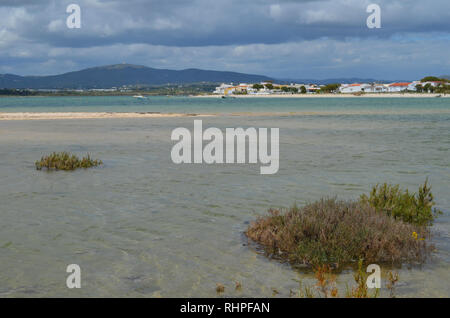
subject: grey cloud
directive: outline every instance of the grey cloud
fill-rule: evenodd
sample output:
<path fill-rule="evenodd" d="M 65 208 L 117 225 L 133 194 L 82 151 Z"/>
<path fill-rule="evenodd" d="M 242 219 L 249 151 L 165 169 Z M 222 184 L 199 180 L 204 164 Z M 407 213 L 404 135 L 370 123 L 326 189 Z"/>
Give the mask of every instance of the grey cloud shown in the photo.
<path fill-rule="evenodd" d="M 143 44 L 117 44 L 78 49 L 66 48 L 52 48 L 45 44 L 37 46 L 21 46 L 6 53 L 0 53 L 0 59 L 6 61 L 11 65 L 21 62 L 22 74 L 49 74 L 48 69 L 54 74 L 91 66 L 127 62 L 162 68 L 181 69 L 192 67 L 210 69 L 238 71 L 261 74 L 282 78 L 321 78 L 353 76 L 387 79 L 412 79 L 431 74 L 450 73 L 450 59 L 443 60 L 442 52 L 448 51 L 448 44 L 438 40 L 429 40 L 425 42 L 410 42 L 404 43 L 393 40 L 370 39 L 355 41 L 345 41 L 318 39 L 316 40 L 278 44 L 255 44 L 236 46 L 178 47 Z M 0 73 L 11 72 L 0 66 Z M 31 54 L 29 58 L 21 57 L 22 53 Z"/>
<path fill-rule="evenodd" d="M 400 70 L 409 76 L 430 72 L 449 73 L 448 53 L 450 46 L 450 2 L 446 0 L 421 1 L 417 0 L 377 0 L 382 10 L 382 29 L 368 29 L 365 24 L 368 14 L 365 9 L 372 0 L 327 0 L 285 1 L 261 0 L 248 1 L 228 0 L 171 0 L 167 1 L 141 0 L 60 0 L 18 1 L 2 0 L 0 4 L 0 73 L 8 72 L 24 74 L 52 74 L 94 65 L 125 62 L 143 64 L 156 67 L 179 68 L 195 67 L 213 69 L 226 69 L 286 77 L 328 77 L 345 75 L 375 77 L 369 74 L 378 74 L 392 79 Z M 82 28 L 70 30 L 66 26 L 66 5 L 77 2 L 82 8 Z"/>
<path fill-rule="evenodd" d="M 38 11 L 35 6 L 26 12 L 34 18 L 15 30 L 26 39 L 38 39 L 57 46 L 88 47 L 95 44 L 106 45 L 113 43 L 146 43 L 156 45 L 183 46 L 232 45 L 263 43 L 270 44 L 325 37 L 339 39 L 350 37 L 387 37 L 403 32 L 450 32 L 450 2 L 446 0 L 434 0 L 434 6 L 421 1 L 403 0 L 378 0 L 382 10 L 382 29 L 369 30 L 365 24 L 368 13 L 364 10 L 371 1 L 351 0 L 282 1 L 277 2 L 264 0 L 243 2 L 238 0 L 150 1 L 137 0 L 123 1 L 78 0 L 82 10 L 83 28 L 75 31 L 65 28 L 65 6 L 73 1 L 42 1 Z M 51 23 L 58 28 L 49 29 Z"/>

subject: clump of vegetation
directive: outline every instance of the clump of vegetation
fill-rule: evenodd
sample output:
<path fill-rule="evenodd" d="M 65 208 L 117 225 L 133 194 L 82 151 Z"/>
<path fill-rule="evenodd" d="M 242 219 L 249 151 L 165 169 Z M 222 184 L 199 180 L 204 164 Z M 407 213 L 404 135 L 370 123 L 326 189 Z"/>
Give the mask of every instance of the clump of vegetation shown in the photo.
<path fill-rule="evenodd" d="M 450 93 L 450 80 L 447 78 L 441 78 L 433 76 L 428 76 L 421 79 L 421 83 L 427 83 L 425 84 L 420 84 L 416 85 L 416 92 L 419 93 L 441 93 L 446 94 Z M 435 82 L 435 85 L 431 85 L 430 81 L 431 82 Z"/>
<path fill-rule="evenodd" d="M 380 288 L 376 288 L 372 292 L 367 285 L 369 274 L 365 272 L 363 266 L 364 262 L 361 258 L 358 262 L 358 267 L 355 271 L 353 277 L 356 285 L 350 287 L 347 285 L 345 293 L 341 293 L 337 286 L 335 274 L 332 267 L 328 265 L 324 265 L 314 268 L 314 272 L 316 280 L 315 286 L 303 285 L 301 281 L 299 281 L 299 291 L 296 293 L 291 290 L 290 292 L 290 296 L 297 296 L 303 298 L 307 297 L 308 298 L 321 297 L 328 298 L 333 297 L 333 298 L 345 296 L 347 298 L 376 298 L 380 296 Z M 395 298 L 395 286 L 399 279 L 398 273 L 389 271 L 388 274 L 386 287 L 389 291 L 389 297 Z"/>
<path fill-rule="evenodd" d="M 387 215 L 405 222 L 423 226 L 431 225 L 436 217 L 443 212 L 432 207 L 435 205 L 434 198 L 431 192 L 431 188 L 428 184 L 428 180 L 426 180 L 424 184 L 419 187 L 419 193 L 409 193 L 409 191 L 400 189 L 399 185 L 390 185 L 388 184 L 376 185 L 372 190 L 368 196 L 364 194 L 360 197 L 360 201 L 373 207 L 379 212 L 384 213 Z"/>
<path fill-rule="evenodd" d="M 315 277 L 317 281 L 316 286 L 319 291 L 325 298 L 334 297 L 339 297 L 339 292 L 336 283 L 336 275 L 332 271 L 331 267 L 328 265 L 320 265 L 315 270 Z M 306 289 L 307 294 L 309 289 Z M 309 293 L 311 295 L 308 297 L 312 297 L 311 293 Z"/>
<path fill-rule="evenodd" d="M 399 280 L 399 276 L 398 273 L 389 272 L 388 275 L 388 282 L 386 286 L 387 288 L 390 292 L 390 296 L 391 298 L 395 298 L 395 292 L 396 284 L 397 284 Z"/>
<path fill-rule="evenodd" d="M 374 298 L 378 297 L 379 293 L 379 288 L 375 289 L 375 292 L 371 294 L 368 287 L 366 283 L 369 275 L 363 268 L 363 259 L 358 260 L 358 268 L 353 275 L 356 286 L 350 289 L 347 289 L 346 296 L 348 298 Z M 393 293 L 391 293 L 391 297 L 393 297 Z M 389 275 L 392 275 L 391 271 Z"/>
<path fill-rule="evenodd" d="M 217 283 L 216 284 L 216 291 L 218 294 L 221 293 L 225 292 L 225 286 L 223 284 Z"/>
<path fill-rule="evenodd" d="M 274 257 L 284 259 L 293 264 L 306 264 L 315 267 L 326 264 L 338 269 L 356 262 L 361 258 L 368 263 L 379 263 L 400 264 L 404 262 L 423 262 L 432 248 L 424 239 L 429 236 L 429 230 L 423 226 L 406 223 L 387 214 L 378 212 L 374 207 L 359 201 L 339 201 L 335 199 L 323 199 L 302 208 L 295 206 L 286 211 L 270 209 L 268 216 L 260 218 L 251 224 L 245 233 L 249 238 L 262 245 L 266 253 Z"/>
<path fill-rule="evenodd" d="M 333 271 L 332 267 L 328 265 L 321 265 L 314 268 L 314 272 L 316 281 L 315 288 L 307 285 L 303 285 L 299 280 L 300 288 L 297 294 L 291 291 L 290 294 L 304 298 L 313 298 L 318 297 L 331 298 L 342 297 L 344 294 L 339 291 L 336 281 L 336 275 Z M 375 298 L 379 296 L 379 289 L 376 289 L 374 292 L 370 292 L 366 283 L 368 275 L 363 268 L 363 261 L 361 258 L 358 263 L 358 268 L 353 275 L 356 285 L 350 288 L 347 286 L 345 297 L 350 298 Z M 391 297 L 395 296 L 392 290 L 390 295 Z M 393 275 L 390 271 L 389 275 Z M 397 276 L 396 275 L 398 281 L 398 274 Z"/>
<path fill-rule="evenodd" d="M 299 88 L 293 87 L 288 87 L 285 86 L 281 87 L 281 90 L 285 93 L 297 94 L 299 90 L 297 89 Z"/>
<path fill-rule="evenodd" d="M 450 82 L 450 80 L 446 78 L 441 78 L 434 76 L 427 76 L 423 78 L 422 77 L 421 82 Z"/>
<path fill-rule="evenodd" d="M 435 204 L 427 179 L 417 193 L 411 193 L 407 190 L 403 190 L 397 185 L 384 184 L 375 186 L 369 195 L 363 195 L 357 201 L 340 201 L 336 199 L 323 199 L 300 208 L 295 205 L 289 209 L 269 209 L 269 215 L 259 218 L 249 226 L 245 233 L 247 237 L 260 244 L 270 257 L 288 261 L 294 265 L 306 264 L 310 266 L 314 272 L 317 283 L 314 287 L 301 285 L 298 294 L 290 290 L 290 296 L 311 297 L 335 297 L 370 298 L 379 296 L 379 289 L 371 292 L 366 284 L 369 274 L 363 270 L 363 264 L 375 263 L 379 264 L 398 265 L 425 261 L 434 247 L 426 239 L 430 237 L 430 227 L 438 215 L 443 212 L 432 208 Z M 357 263 L 357 268 L 354 274 L 355 286 L 341 294 L 337 287 L 335 273 L 349 266 L 356 267 Z M 386 285 L 391 297 L 395 297 L 395 288 L 399 278 L 398 274 L 389 272 Z"/>
<path fill-rule="evenodd" d="M 63 170 L 67 171 L 74 170 L 80 168 L 89 168 L 101 165 L 104 163 L 100 160 L 93 160 L 89 154 L 81 159 L 75 155 L 67 152 L 55 152 L 50 155 L 42 157 L 40 161 L 36 161 L 35 165 L 37 170 L 41 170 L 45 168 L 48 170 Z"/>
<path fill-rule="evenodd" d="M 24 89 L 0 89 L 0 96 L 31 96 L 38 95 L 38 92 L 33 91 Z"/>
<path fill-rule="evenodd" d="M 350 287 L 346 284 L 345 292 L 344 292 L 338 288 L 337 281 L 336 269 L 329 265 L 324 264 L 324 265 L 314 267 L 313 270 L 316 281 L 314 285 L 305 284 L 300 280 L 296 280 L 299 284 L 299 289 L 295 290 L 289 289 L 289 297 L 312 298 L 318 297 L 331 298 L 343 297 L 352 298 L 375 298 L 380 296 L 380 289 L 376 288 L 372 292 L 367 285 L 367 281 L 370 275 L 364 270 L 364 260 L 360 259 L 358 262 L 357 267 L 353 276 L 356 285 Z M 399 278 L 398 273 L 389 271 L 387 274 L 387 280 L 386 287 L 389 291 L 389 297 L 395 298 L 395 288 Z M 216 285 L 216 292 L 221 293 L 225 291 L 225 285 L 218 283 Z M 242 284 L 235 280 L 235 292 L 242 292 Z M 281 292 L 276 288 L 272 287 L 272 297 L 276 297 Z"/>

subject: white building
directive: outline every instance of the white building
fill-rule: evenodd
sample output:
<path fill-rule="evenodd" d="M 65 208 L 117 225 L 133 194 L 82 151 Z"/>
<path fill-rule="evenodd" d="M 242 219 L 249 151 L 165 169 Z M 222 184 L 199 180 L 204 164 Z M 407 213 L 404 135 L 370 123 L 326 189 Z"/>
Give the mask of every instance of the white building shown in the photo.
<path fill-rule="evenodd" d="M 363 87 L 363 91 L 367 93 L 383 93 L 388 92 L 388 85 L 382 84 L 377 84 L 373 83 L 375 84 L 367 84 Z"/>
<path fill-rule="evenodd" d="M 307 93 L 315 93 L 319 90 L 320 90 L 321 87 L 315 84 L 307 84 L 309 85 L 305 85 L 305 86 Z"/>
<path fill-rule="evenodd" d="M 343 84 L 339 87 L 339 91 L 342 93 L 356 93 L 363 92 L 363 88 L 365 88 L 366 87 L 362 85 L 369 85 L 367 84 L 363 84 L 356 83 L 352 84 Z"/>
<path fill-rule="evenodd" d="M 432 82 L 428 81 L 429 82 L 417 82 L 417 84 L 422 84 L 420 85 L 424 86 L 428 84 L 429 84 L 433 87 L 436 87 L 440 85 L 440 84 L 444 84 L 443 82 L 439 82 L 433 81 Z"/>
<path fill-rule="evenodd" d="M 234 86 L 231 84 L 226 84 L 222 83 L 220 86 L 216 87 L 215 91 L 212 93 L 215 94 L 224 95 L 227 90 L 228 94 L 232 88 L 233 90 Z"/>
<path fill-rule="evenodd" d="M 339 90 L 342 93 L 381 93 L 409 91 L 413 91 L 417 90 L 415 86 L 420 82 L 404 82 L 402 83 L 381 84 L 373 83 L 369 84 L 365 83 L 361 84 L 357 83 L 351 84 L 342 84 Z"/>
<path fill-rule="evenodd" d="M 414 83 L 408 82 L 401 82 L 399 83 L 395 83 L 389 84 L 388 89 L 389 92 L 399 92 L 406 91 L 413 86 L 410 85 Z M 414 91 L 415 89 L 415 84 L 414 86 Z"/>
<path fill-rule="evenodd" d="M 275 84 L 271 82 L 263 82 L 259 84 L 263 88 L 258 89 L 254 88 L 254 84 L 250 84 L 242 83 L 238 85 L 228 84 L 222 84 L 215 89 L 214 94 L 222 95 L 235 94 L 263 95 L 276 94 L 292 94 L 292 92 L 285 92 L 284 87 L 293 88 L 297 88 L 299 93 L 302 87 L 305 87 L 307 93 L 315 93 L 325 85 L 307 84 L 302 84 L 292 83 L 288 85 L 282 84 Z M 340 93 L 346 93 L 350 94 L 361 93 L 393 93 L 409 91 L 416 91 L 416 86 L 420 84 L 423 86 L 429 84 L 434 87 L 441 85 L 441 82 L 426 82 L 415 81 L 411 82 L 402 82 L 386 84 L 374 83 L 364 83 L 342 84 L 338 89 Z M 273 87 L 271 90 L 268 86 Z"/>

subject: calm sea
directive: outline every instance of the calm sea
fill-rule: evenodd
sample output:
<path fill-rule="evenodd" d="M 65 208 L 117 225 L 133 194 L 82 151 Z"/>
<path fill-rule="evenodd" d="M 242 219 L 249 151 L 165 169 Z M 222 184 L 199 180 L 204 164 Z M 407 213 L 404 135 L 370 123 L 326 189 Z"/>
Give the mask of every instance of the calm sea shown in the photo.
<path fill-rule="evenodd" d="M 298 290 L 298 280 L 313 284 L 312 274 L 294 271 L 290 266 L 260 255 L 253 245 L 248 245 L 243 233 L 249 223 L 272 207 L 288 207 L 295 203 L 301 205 L 325 196 L 337 196 L 343 199 L 356 198 L 378 182 L 398 183 L 414 191 L 428 176 L 439 208 L 445 211 L 433 228 L 436 252 L 426 265 L 399 268 L 400 282 L 396 291 L 399 296 L 450 296 L 450 99 L 383 98 L 287 99 L 224 99 L 159 97 L 137 100 L 130 97 L 39 97 L 35 98 L 0 98 L 0 112 L 47 111 L 75 111 L 221 113 L 221 117 L 202 117 L 204 127 L 269 127 L 280 128 L 280 171 L 275 175 L 259 175 L 259 165 L 174 165 L 170 158 L 172 130 L 177 127 L 193 128 L 193 118 L 0 121 L 0 297 L 63 296 L 214 297 L 216 283 L 225 284 L 225 296 L 272 297 L 272 287 L 277 289 L 282 297 L 288 297 L 290 289 Z M 34 170 L 34 162 L 44 154 L 65 150 L 81 155 L 87 152 L 104 161 L 104 167 L 72 172 L 48 172 Z M 66 266 L 77 263 L 81 268 L 82 289 L 70 290 L 66 287 Z M 338 276 L 339 285 L 352 284 L 352 273 L 346 272 Z M 235 280 L 242 283 L 242 291 L 234 291 Z M 253 113 L 235 117 L 233 113 Z"/>

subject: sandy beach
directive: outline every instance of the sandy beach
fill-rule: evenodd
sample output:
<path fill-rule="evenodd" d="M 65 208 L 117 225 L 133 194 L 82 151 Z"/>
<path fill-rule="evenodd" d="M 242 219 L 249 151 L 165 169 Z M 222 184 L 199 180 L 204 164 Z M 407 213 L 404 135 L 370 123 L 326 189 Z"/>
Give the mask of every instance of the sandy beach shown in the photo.
<path fill-rule="evenodd" d="M 113 118 L 155 118 L 178 117 L 203 117 L 211 115 L 172 113 L 154 113 L 132 112 L 127 113 L 125 112 L 19 112 L 15 113 L 0 113 L 0 120 L 38 120 L 61 119 L 90 119 Z"/>
<path fill-rule="evenodd" d="M 162 118 L 200 117 L 259 117 L 282 116 L 287 116 L 291 117 L 298 116 L 318 116 L 316 115 L 329 116 L 356 115 L 377 115 L 386 114 L 386 110 L 349 110 L 347 111 L 339 110 L 337 111 L 301 111 L 279 112 L 237 112 L 198 114 L 162 113 L 124 113 L 118 112 L 114 113 L 96 112 L 69 112 L 65 113 L 61 112 L 57 113 L 49 112 L 44 113 L 34 112 L 8 113 L 0 113 L 0 121 L 16 121 L 39 120 L 74 120 L 97 119 L 123 119 Z M 389 115 L 403 115 L 407 114 L 411 115 L 418 114 L 449 114 L 450 110 L 406 110 L 400 110 L 396 111 L 390 110 Z"/>

